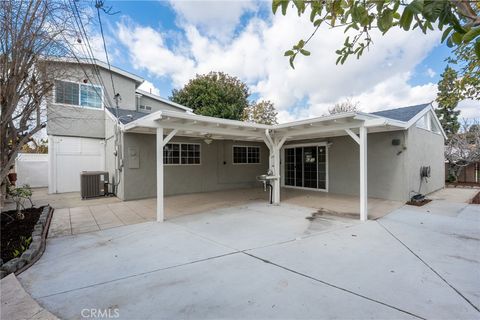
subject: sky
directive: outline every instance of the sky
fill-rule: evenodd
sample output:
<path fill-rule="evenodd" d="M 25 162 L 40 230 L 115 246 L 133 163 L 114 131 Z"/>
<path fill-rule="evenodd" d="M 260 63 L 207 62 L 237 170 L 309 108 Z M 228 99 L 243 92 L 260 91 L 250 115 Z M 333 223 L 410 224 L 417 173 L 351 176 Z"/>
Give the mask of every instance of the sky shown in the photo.
<path fill-rule="evenodd" d="M 307 38 L 314 29 L 307 16 L 300 17 L 292 10 L 285 16 L 271 14 L 271 1 L 183 1 L 119 1 L 105 0 L 105 6 L 118 13 L 111 15 L 102 14 L 107 50 L 112 64 L 147 79 L 141 88 L 168 98 L 173 90 L 181 88 L 197 74 L 203 74 L 212 71 L 221 71 L 237 77 L 249 85 L 252 101 L 267 99 L 274 103 L 278 112 L 279 123 L 323 115 L 328 112 L 328 108 L 347 99 L 358 103 L 361 111 L 368 112 L 429 102 L 436 98 L 437 84 L 446 65 L 445 59 L 450 55 L 450 49 L 440 43 L 441 32 L 431 32 L 424 36 L 420 31 L 406 32 L 393 28 L 385 36 L 373 31 L 373 46 L 358 60 L 351 56 L 344 65 L 336 65 L 336 50 L 341 48 L 345 37 L 342 28 L 329 29 L 325 26 L 319 30 L 306 49 L 312 52 L 310 57 L 297 57 L 293 70 L 283 53 L 299 40 Z M 88 28 L 96 59 L 105 60 L 102 40 L 98 31 L 98 25 L 93 24 Z M 462 101 L 459 105 L 461 116 L 467 118 L 480 117 L 479 101 Z"/>

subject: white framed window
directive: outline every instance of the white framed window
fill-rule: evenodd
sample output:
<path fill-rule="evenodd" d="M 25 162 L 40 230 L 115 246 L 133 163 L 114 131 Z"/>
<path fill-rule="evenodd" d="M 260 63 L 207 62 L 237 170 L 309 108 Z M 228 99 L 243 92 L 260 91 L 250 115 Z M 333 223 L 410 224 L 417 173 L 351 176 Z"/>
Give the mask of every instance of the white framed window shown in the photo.
<path fill-rule="evenodd" d="M 76 106 L 99 109 L 103 108 L 103 91 L 101 86 L 90 84 L 85 84 L 74 82 L 55 80 L 55 103 Z"/>
<path fill-rule="evenodd" d="M 428 112 L 418 120 L 417 120 L 416 124 L 415 124 L 417 128 L 419 128 L 430 131 L 435 133 L 440 134 L 441 132 L 434 117 L 436 117 L 430 112 Z"/>
<path fill-rule="evenodd" d="M 233 156 L 233 164 L 259 164 L 260 162 L 260 147 L 258 146 L 244 146 L 234 145 L 232 150 Z"/>
<path fill-rule="evenodd" d="M 201 160 L 200 144 L 196 143 L 168 143 L 164 148 L 164 153 L 163 153 L 165 165 L 201 165 Z"/>

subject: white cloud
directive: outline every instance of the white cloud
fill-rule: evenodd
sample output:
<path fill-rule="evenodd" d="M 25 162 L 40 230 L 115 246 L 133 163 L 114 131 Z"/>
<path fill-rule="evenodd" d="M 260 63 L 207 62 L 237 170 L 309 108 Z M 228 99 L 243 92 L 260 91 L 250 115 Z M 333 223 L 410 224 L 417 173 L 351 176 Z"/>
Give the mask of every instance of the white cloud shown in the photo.
<path fill-rule="evenodd" d="M 213 38 L 199 26 L 200 22 L 186 19 L 181 27 L 184 33 L 184 41 L 179 45 L 166 44 L 166 34 L 147 26 L 141 26 L 125 20 L 118 24 L 118 37 L 128 50 L 135 68 L 146 70 L 153 76 L 170 78 L 175 87 L 181 87 L 197 73 L 205 73 L 211 71 L 223 71 L 241 78 L 249 84 L 253 92 L 263 99 L 269 99 L 274 102 L 279 112 L 279 118 L 283 121 L 324 114 L 333 104 L 348 97 L 359 101 L 364 112 L 432 101 L 436 94 L 436 85 L 431 83 L 419 86 L 409 86 L 410 74 L 439 41 L 440 33 L 430 33 L 424 36 L 420 31 L 408 32 L 392 29 L 385 37 L 373 30 L 374 45 L 358 60 L 351 56 L 343 66 L 335 65 L 336 56 L 335 50 L 341 48 L 345 36 L 342 29 L 320 29 L 307 48 L 313 53 L 310 57 L 298 57 L 295 64 L 296 70 L 291 69 L 283 53 L 301 38 L 309 35 L 313 28 L 306 17 L 299 18 L 295 13 L 284 16 L 274 16 L 266 20 L 251 18 L 246 26 L 227 42 Z M 413 45 L 421 41 L 422 45 Z"/>
<path fill-rule="evenodd" d="M 461 110 L 460 116 L 458 117 L 463 118 L 475 118 L 480 119 L 480 102 L 475 100 L 465 100 L 461 102 L 460 102 L 457 108 Z"/>
<path fill-rule="evenodd" d="M 146 80 L 137 88 L 144 91 L 149 92 L 158 96 L 160 96 L 160 92 L 158 88 L 154 86 L 154 84 Z"/>
<path fill-rule="evenodd" d="M 430 77 L 431 78 L 435 77 L 436 76 L 436 72 L 433 69 L 429 68 L 426 71 L 426 75 Z"/>
<path fill-rule="evenodd" d="M 173 0 L 169 2 L 178 15 L 180 24 L 193 25 L 209 36 L 221 40 L 227 40 L 232 34 L 239 23 L 241 18 L 246 12 L 256 10 L 257 7 L 252 0 L 211 0 L 207 1 L 203 0 Z"/>

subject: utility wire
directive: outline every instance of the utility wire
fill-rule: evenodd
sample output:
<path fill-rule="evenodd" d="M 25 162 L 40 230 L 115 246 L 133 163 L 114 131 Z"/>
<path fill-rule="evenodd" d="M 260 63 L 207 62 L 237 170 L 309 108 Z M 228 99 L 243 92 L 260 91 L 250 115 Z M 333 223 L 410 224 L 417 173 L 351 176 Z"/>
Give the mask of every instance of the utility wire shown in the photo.
<path fill-rule="evenodd" d="M 100 28 L 101 35 L 106 58 L 109 70 L 112 87 L 114 93 L 114 97 L 116 104 L 116 109 L 118 109 L 118 99 L 119 97 L 117 92 L 116 91 L 111 68 L 108 52 L 104 35 L 103 26 L 101 18 L 100 9 L 103 8 L 103 1 L 97 0 L 95 6 L 97 10 L 97 14 Z"/>

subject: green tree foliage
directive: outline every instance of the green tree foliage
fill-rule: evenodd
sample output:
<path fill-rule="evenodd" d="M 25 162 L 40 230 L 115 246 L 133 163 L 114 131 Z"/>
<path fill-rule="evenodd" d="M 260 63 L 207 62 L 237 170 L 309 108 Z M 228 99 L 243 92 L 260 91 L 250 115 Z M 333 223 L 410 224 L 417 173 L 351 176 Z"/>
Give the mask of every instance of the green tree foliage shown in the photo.
<path fill-rule="evenodd" d="M 267 100 L 263 100 L 256 103 L 251 104 L 251 105 L 244 109 L 244 113 L 243 120 L 245 121 L 257 123 L 273 125 L 271 124 L 277 124 L 277 112 L 272 101 Z"/>
<path fill-rule="evenodd" d="M 372 43 L 371 30 L 378 29 L 384 34 L 393 28 L 399 28 L 407 31 L 419 28 L 425 33 L 438 29 L 443 31 L 442 42 L 446 42 L 449 47 L 456 47 L 471 43 L 475 54 L 480 58 L 480 2 L 468 0 L 415 0 L 409 1 L 399 0 L 272 0 L 272 9 L 274 14 L 280 9 L 284 16 L 289 8 L 295 8 L 299 16 L 308 14 L 309 18 L 315 29 L 308 39 L 299 41 L 292 49 L 285 52 L 285 56 L 289 57 L 290 66 L 294 67 L 293 63 L 298 54 L 307 56 L 311 53 L 305 49 L 307 44 L 321 26 L 325 24 L 332 28 L 337 27 L 343 27 L 346 33 L 350 31 L 344 42 L 343 47 L 336 51 L 338 55 L 336 63 L 343 64 L 349 56 L 354 55 L 359 58 Z"/>
<path fill-rule="evenodd" d="M 197 114 L 221 118 L 236 120 L 243 120 L 244 110 L 248 107 L 249 103 L 248 99 L 250 95 L 247 85 L 237 78 L 221 72 L 212 72 L 202 75 L 198 75 L 190 81 L 180 90 L 174 89 L 170 98 L 174 102 L 190 107 Z"/>
<path fill-rule="evenodd" d="M 452 56 L 447 59 L 447 62 L 455 66 L 458 74 L 456 82 L 457 93 L 461 100 L 466 99 L 480 100 L 480 57 L 475 52 L 475 43 L 470 42 L 470 43 L 460 45 L 454 49 Z"/>
<path fill-rule="evenodd" d="M 445 132 L 449 137 L 453 134 L 457 133 L 460 127 L 460 124 L 458 120 L 459 111 L 455 110 L 460 100 L 459 90 L 457 84 L 457 72 L 449 66 L 447 66 L 444 72 L 441 76 L 442 78 L 438 84 L 438 92 L 436 101 L 438 102 L 438 108 L 435 110 Z"/>

